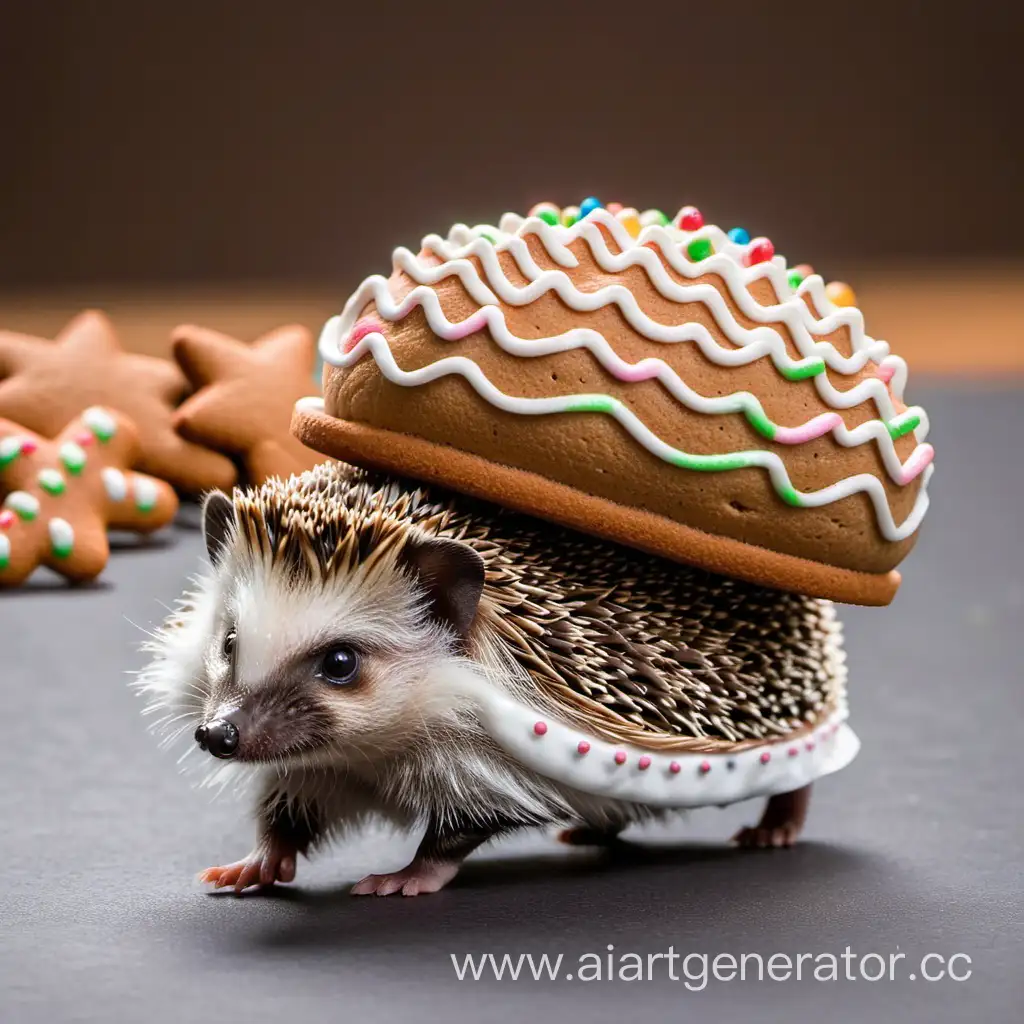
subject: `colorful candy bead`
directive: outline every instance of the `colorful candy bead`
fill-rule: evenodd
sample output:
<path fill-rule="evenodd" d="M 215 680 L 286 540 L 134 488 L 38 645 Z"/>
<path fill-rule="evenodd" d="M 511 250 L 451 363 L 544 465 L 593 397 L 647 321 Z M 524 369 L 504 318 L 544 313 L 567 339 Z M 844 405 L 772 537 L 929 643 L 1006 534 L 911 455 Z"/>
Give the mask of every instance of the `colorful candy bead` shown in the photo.
<path fill-rule="evenodd" d="M 751 242 L 746 254 L 746 262 L 748 266 L 753 266 L 771 260 L 775 252 L 773 243 L 767 237 L 760 237 L 755 239 Z"/>
<path fill-rule="evenodd" d="M 543 202 L 537 204 L 530 209 L 529 214 L 530 217 L 538 217 L 546 223 L 553 225 L 558 224 L 561 214 L 561 209 L 555 204 L 548 202 Z"/>
<path fill-rule="evenodd" d="M 580 219 L 584 219 L 594 210 L 602 208 L 603 203 L 596 197 L 591 196 L 583 200 L 580 205 Z"/>
<path fill-rule="evenodd" d="M 852 288 L 844 282 L 838 281 L 828 282 L 825 289 L 826 295 L 833 304 L 840 307 L 850 307 L 856 305 L 856 296 Z"/>
<path fill-rule="evenodd" d="M 547 733 L 548 729 L 546 722 L 542 721 L 537 721 L 533 727 L 533 733 L 539 737 L 543 737 Z"/>
<path fill-rule="evenodd" d="M 652 763 L 652 758 L 647 755 L 642 755 L 638 761 L 638 766 L 639 770 L 648 770 Z"/>
<path fill-rule="evenodd" d="M 698 262 L 708 258 L 714 254 L 714 250 L 710 239 L 704 238 L 700 238 L 692 241 L 687 245 L 687 256 L 691 261 Z"/>
<path fill-rule="evenodd" d="M 685 231 L 690 232 L 699 230 L 704 224 L 704 219 L 702 214 L 696 207 L 690 206 L 685 206 L 679 211 L 676 221 L 676 226 Z"/>
<path fill-rule="evenodd" d="M 640 214 L 640 222 L 643 227 L 654 226 L 666 226 L 670 223 L 670 219 L 660 210 L 651 208 Z"/>
<path fill-rule="evenodd" d="M 673 774 L 679 774 L 681 771 L 681 767 L 680 763 L 676 761 L 672 761 L 669 766 L 669 771 Z"/>
<path fill-rule="evenodd" d="M 626 208 L 617 215 L 620 223 L 633 238 L 638 237 L 642 230 L 642 226 L 637 211 L 632 208 Z"/>
<path fill-rule="evenodd" d="M 705 760 L 700 763 L 698 769 L 700 774 L 704 775 L 708 774 L 711 770 L 711 765 L 709 761 Z"/>
<path fill-rule="evenodd" d="M 770 752 L 764 751 L 760 756 L 760 762 L 762 765 L 766 765 L 770 762 L 771 758 Z"/>
<path fill-rule="evenodd" d="M 728 231 L 728 236 L 731 241 L 739 245 L 747 245 L 750 241 L 750 235 L 748 231 L 741 227 L 734 227 Z"/>
<path fill-rule="evenodd" d="M 613 202 L 607 204 L 606 207 L 607 211 L 613 215 L 618 215 L 622 211 L 623 207 L 622 203 Z"/>
<path fill-rule="evenodd" d="M 792 289 L 796 290 L 804 280 L 804 276 L 795 267 L 787 273 L 787 279 L 789 284 Z"/>
<path fill-rule="evenodd" d="M 590 742 L 582 739 L 577 746 L 577 752 L 582 756 L 590 752 L 591 746 Z"/>
<path fill-rule="evenodd" d="M 561 222 L 563 226 L 570 227 L 580 219 L 580 207 L 574 205 L 563 208 L 561 216 Z"/>
<path fill-rule="evenodd" d="M 809 264 L 804 263 L 794 266 L 793 271 L 800 274 L 803 279 L 805 279 L 815 273 L 814 268 Z"/>
<path fill-rule="evenodd" d="M 623 751 L 615 751 L 614 758 L 614 762 L 618 765 L 622 765 L 626 763 L 627 758 L 627 754 Z"/>

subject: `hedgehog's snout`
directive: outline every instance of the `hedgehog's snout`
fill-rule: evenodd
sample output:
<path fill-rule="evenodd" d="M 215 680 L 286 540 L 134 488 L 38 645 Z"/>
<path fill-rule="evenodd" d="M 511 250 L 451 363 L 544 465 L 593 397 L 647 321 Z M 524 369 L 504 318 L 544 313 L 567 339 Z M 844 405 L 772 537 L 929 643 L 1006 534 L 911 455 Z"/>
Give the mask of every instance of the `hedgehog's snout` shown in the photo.
<path fill-rule="evenodd" d="M 233 757 L 238 749 L 240 737 L 238 726 L 227 718 L 222 718 L 200 726 L 196 729 L 194 737 L 201 749 L 221 759 L 229 759 Z"/>

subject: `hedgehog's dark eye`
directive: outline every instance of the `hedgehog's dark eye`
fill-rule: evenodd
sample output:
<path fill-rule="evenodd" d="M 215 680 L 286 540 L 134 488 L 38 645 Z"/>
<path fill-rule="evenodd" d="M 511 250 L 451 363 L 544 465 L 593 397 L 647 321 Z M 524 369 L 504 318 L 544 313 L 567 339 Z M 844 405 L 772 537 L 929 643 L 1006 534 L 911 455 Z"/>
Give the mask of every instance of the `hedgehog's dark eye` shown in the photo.
<path fill-rule="evenodd" d="M 325 681 L 333 685 L 340 686 L 352 683 L 358 674 L 360 663 L 358 653 L 349 645 L 338 645 L 329 649 L 323 656 L 320 662 L 318 673 Z"/>
<path fill-rule="evenodd" d="M 227 632 L 224 637 L 222 645 L 222 652 L 225 659 L 229 660 L 232 658 L 236 643 L 237 635 L 235 628 L 231 628 Z"/>

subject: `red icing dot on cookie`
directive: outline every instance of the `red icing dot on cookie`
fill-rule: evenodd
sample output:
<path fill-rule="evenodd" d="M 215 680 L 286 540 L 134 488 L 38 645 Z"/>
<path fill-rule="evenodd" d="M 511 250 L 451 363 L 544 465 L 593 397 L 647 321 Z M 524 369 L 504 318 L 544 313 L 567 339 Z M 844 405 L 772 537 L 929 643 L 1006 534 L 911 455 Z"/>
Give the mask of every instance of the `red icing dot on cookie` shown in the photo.
<path fill-rule="evenodd" d="M 614 756 L 614 760 L 616 764 L 621 765 L 625 763 L 627 759 L 627 756 L 625 752 L 620 750 L 616 752 Z"/>
<path fill-rule="evenodd" d="M 706 760 L 701 762 L 699 766 L 699 770 L 702 775 L 709 773 L 711 769 L 711 764 Z"/>
<path fill-rule="evenodd" d="M 38 443 L 31 439 L 26 438 L 21 443 L 20 450 L 23 455 L 30 455 L 37 451 L 38 447 Z"/>
<path fill-rule="evenodd" d="M 764 765 L 768 764 L 771 759 L 771 754 L 766 751 L 760 755 L 760 763 Z"/>
<path fill-rule="evenodd" d="M 644 755 L 639 758 L 638 764 L 638 768 L 641 770 L 646 770 L 651 766 L 652 760 L 649 756 Z"/>
<path fill-rule="evenodd" d="M 95 440 L 94 435 L 88 431 L 82 431 L 75 434 L 73 440 L 82 447 L 86 447 L 93 444 Z"/>
<path fill-rule="evenodd" d="M 539 721 L 534 724 L 533 729 L 534 733 L 538 736 L 544 736 L 548 730 L 547 724 L 543 721 Z"/>
<path fill-rule="evenodd" d="M 799 754 L 799 750 L 796 746 L 789 748 L 788 753 L 789 757 L 794 757 Z"/>
<path fill-rule="evenodd" d="M 676 761 L 672 761 L 669 766 L 669 771 L 673 774 L 679 774 L 681 770 L 681 765 Z"/>
<path fill-rule="evenodd" d="M 577 750 L 580 755 L 585 755 L 589 752 L 591 748 L 591 744 L 586 740 L 582 740 L 578 743 Z"/>
<path fill-rule="evenodd" d="M 0 510 L 0 529 L 6 529 L 13 525 L 15 519 L 15 515 L 13 511 L 9 509 Z"/>

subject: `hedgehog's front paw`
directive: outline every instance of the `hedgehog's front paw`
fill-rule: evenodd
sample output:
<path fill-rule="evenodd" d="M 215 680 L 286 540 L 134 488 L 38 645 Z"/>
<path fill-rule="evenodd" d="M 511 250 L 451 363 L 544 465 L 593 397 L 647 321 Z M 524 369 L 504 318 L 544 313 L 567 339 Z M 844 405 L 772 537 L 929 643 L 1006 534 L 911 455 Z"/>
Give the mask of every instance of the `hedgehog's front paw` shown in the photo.
<path fill-rule="evenodd" d="M 270 841 L 259 845 L 243 860 L 224 866 L 210 867 L 198 875 L 199 882 L 211 884 L 218 889 L 233 886 L 237 893 L 248 887 L 258 885 L 271 885 L 277 882 L 292 882 L 296 872 L 296 849 L 278 842 Z"/>
<path fill-rule="evenodd" d="M 364 895 L 375 894 L 381 896 L 391 895 L 400 892 L 405 896 L 409 896 L 437 892 L 453 879 L 458 872 L 461 861 L 439 861 L 416 858 L 410 865 L 398 872 L 378 875 L 370 875 L 358 882 L 351 890 L 351 895 Z"/>

